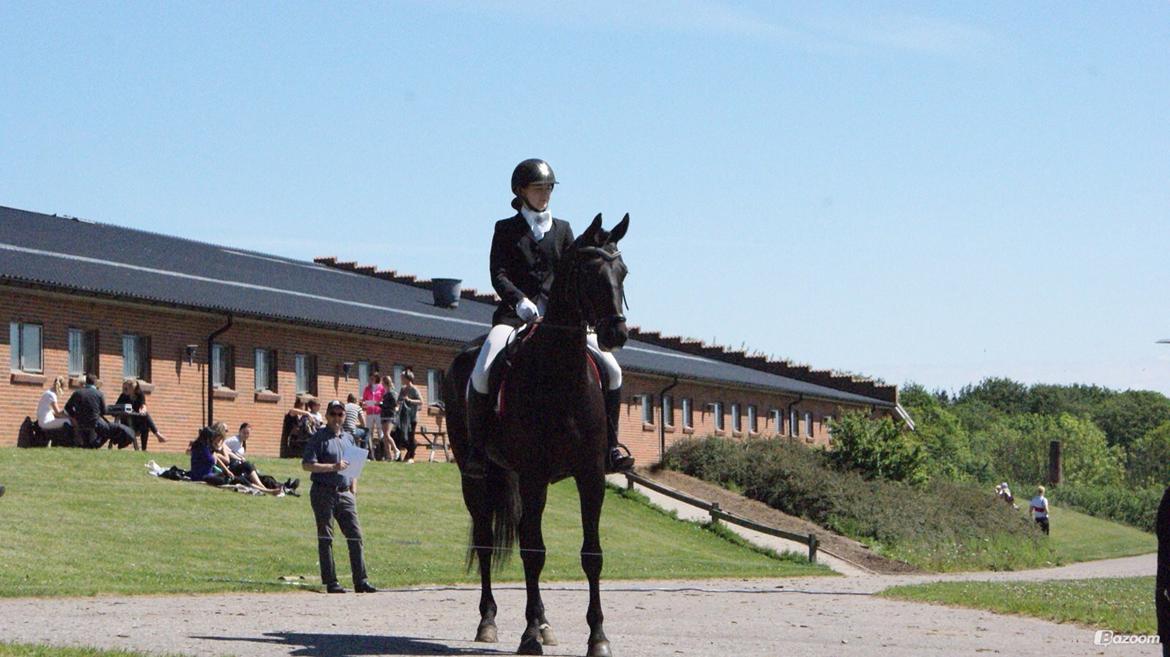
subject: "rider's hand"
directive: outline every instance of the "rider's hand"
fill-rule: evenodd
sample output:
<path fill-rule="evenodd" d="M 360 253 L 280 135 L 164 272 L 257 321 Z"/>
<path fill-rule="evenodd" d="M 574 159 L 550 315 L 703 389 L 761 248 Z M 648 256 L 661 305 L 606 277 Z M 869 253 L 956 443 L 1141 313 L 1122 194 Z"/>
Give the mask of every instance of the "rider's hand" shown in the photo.
<path fill-rule="evenodd" d="M 539 314 L 539 310 L 536 304 L 527 298 L 523 298 L 516 306 L 516 312 L 520 319 L 525 322 L 532 322 Z"/>

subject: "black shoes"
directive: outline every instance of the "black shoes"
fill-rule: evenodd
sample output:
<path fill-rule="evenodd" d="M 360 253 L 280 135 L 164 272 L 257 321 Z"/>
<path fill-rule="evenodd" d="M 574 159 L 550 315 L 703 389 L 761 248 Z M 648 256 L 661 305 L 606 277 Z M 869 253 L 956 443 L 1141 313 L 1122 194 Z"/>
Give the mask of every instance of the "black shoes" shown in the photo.
<path fill-rule="evenodd" d="M 347 590 L 338 583 L 334 582 L 327 585 L 326 587 L 326 591 L 331 594 L 342 594 L 347 593 Z"/>
<path fill-rule="evenodd" d="M 300 478 L 290 478 L 285 481 L 283 485 L 286 490 L 293 491 L 297 490 L 299 486 L 300 482 Z"/>
<path fill-rule="evenodd" d="M 377 593 L 378 589 L 371 585 L 367 582 L 363 582 L 355 587 L 355 591 L 358 593 Z"/>
<path fill-rule="evenodd" d="M 628 448 L 620 444 L 611 449 L 607 455 L 606 472 L 611 474 L 628 472 L 633 470 L 635 460 L 629 453 Z"/>
<path fill-rule="evenodd" d="M 487 457 L 484 447 L 484 435 L 488 432 L 494 411 L 491 396 L 479 393 L 469 386 L 467 404 L 467 421 L 469 449 L 460 466 L 462 476 L 471 479 L 480 480 L 486 477 L 486 461 Z"/>

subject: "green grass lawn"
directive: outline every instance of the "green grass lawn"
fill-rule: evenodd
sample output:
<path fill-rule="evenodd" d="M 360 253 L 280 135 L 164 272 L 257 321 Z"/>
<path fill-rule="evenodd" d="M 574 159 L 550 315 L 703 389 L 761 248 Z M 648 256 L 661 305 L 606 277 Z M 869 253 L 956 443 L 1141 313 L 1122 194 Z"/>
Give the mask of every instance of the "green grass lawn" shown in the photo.
<path fill-rule="evenodd" d="M 199 484 L 175 482 L 148 476 L 143 464 L 152 457 L 162 465 L 186 465 L 184 455 L 110 451 L 1 448 L 0 479 L 8 491 L 0 500 L 0 596 L 72 595 L 288 589 L 281 576 L 318 580 L 315 531 L 307 493 L 308 479 L 295 460 L 256 459 L 260 471 L 282 480 L 290 476 L 303 477 L 303 498 L 252 497 Z M 478 576 L 464 573 L 468 522 L 454 465 L 369 463 L 360 483 L 358 501 L 371 580 L 383 587 L 436 583 L 478 582 Z M 605 579 L 638 579 L 814 575 L 831 572 L 793 557 L 779 559 L 736 545 L 698 525 L 680 522 L 611 490 L 607 493 L 602 522 Z M 551 488 L 543 526 L 548 557 L 543 580 L 583 580 L 579 562 L 581 534 L 575 486 L 568 480 Z M 520 560 L 516 555 L 497 579 L 522 580 Z M 348 563 L 342 540 L 334 548 L 339 574 L 348 580 Z"/>
<path fill-rule="evenodd" d="M 882 592 L 882 596 L 904 600 L 944 604 L 1035 617 L 1058 622 L 1071 622 L 1124 634 L 1154 634 L 1157 630 L 1154 605 L 1154 576 L 1141 577 L 1029 582 L 949 582 L 893 587 Z"/>
<path fill-rule="evenodd" d="M 1067 508 L 1053 506 L 1050 518 L 1050 541 L 1061 562 L 1067 563 L 1137 555 L 1157 551 L 1157 540 L 1154 535 L 1133 527 L 1093 517 Z"/>

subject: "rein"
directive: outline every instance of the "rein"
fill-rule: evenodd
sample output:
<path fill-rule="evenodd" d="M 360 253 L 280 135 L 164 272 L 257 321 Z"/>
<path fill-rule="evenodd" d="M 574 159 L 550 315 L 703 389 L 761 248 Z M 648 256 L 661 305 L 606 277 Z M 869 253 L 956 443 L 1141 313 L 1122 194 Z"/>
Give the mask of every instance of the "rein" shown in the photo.
<path fill-rule="evenodd" d="M 596 319 L 596 313 L 591 303 L 588 306 L 589 314 L 583 309 L 579 270 L 585 260 L 579 257 L 583 254 L 611 262 L 621 257 L 621 251 L 615 248 L 612 252 L 596 246 L 576 248 L 575 258 L 571 272 L 570 284 L 572 288 L 572 297 L 575 313 L 580 319 L 578 324 L 559 324 L 547 322 L 542 316 L 532 323 L 543 328 L 567 331 L 588 331 L 601 321 Z M 623 305 L 628 311 L 629 307 L 623 286 L 621 292 Z M 620 313 L 609 318 L 619 322 L 625 320 L 625 316 Z M 590 315 L 596 320 L 592 325 L 589 321 Z"/>

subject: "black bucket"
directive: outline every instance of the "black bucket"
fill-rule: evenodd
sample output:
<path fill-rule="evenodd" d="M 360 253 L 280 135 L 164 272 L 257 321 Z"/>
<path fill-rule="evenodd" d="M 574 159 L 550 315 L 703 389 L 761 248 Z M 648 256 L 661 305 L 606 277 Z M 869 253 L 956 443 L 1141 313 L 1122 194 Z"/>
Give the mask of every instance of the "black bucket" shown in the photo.
<path fill-rule="evenodd" d="M 432 280 L 432 288 L 434 303 L 437 307 L 454 308 L 458 307 L 461 291 L 461 279 L 443 278 L 436 278 Z"/>

